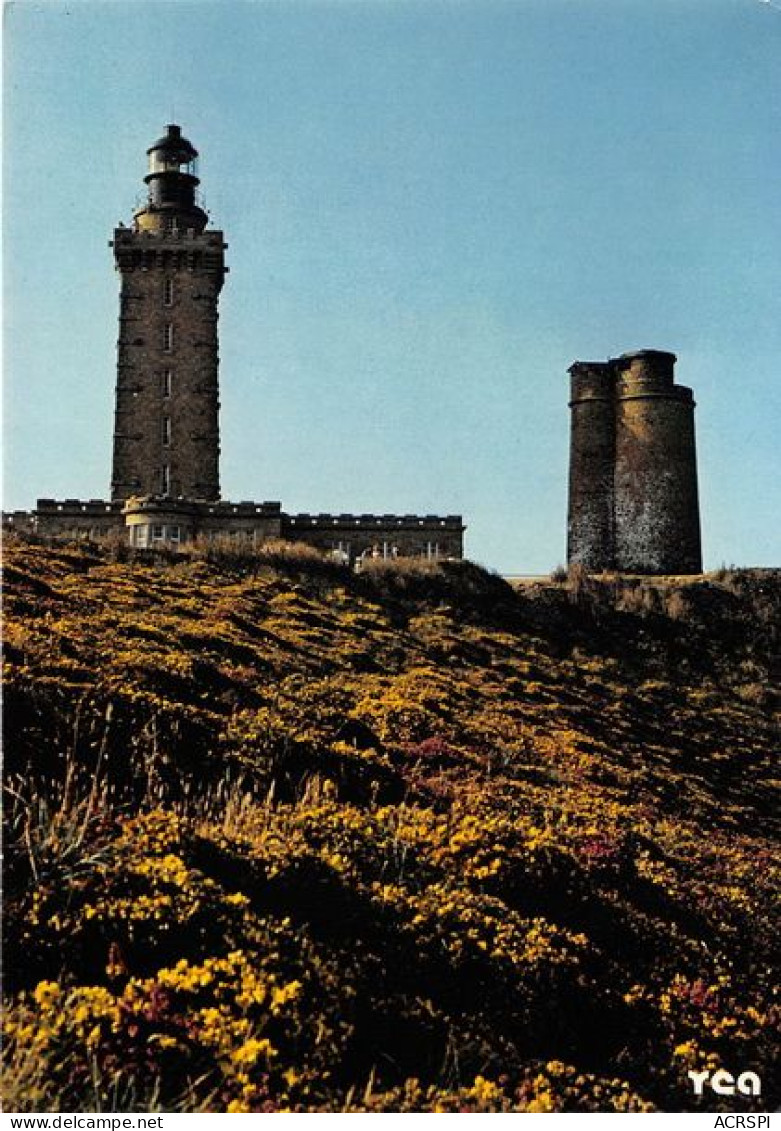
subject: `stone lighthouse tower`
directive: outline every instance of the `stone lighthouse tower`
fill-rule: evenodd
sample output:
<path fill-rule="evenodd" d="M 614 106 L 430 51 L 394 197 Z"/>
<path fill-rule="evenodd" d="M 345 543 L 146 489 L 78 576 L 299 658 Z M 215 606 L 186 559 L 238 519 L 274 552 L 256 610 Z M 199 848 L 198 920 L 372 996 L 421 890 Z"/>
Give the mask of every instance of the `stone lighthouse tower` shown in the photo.
<path fill-rule="evenodd" d="M 247 550 L 270 540 L 301 542 L 352 564 L 369 556 L 462 559 L 464 526 L 461 514 L 286 514 L 279 501 L 221 500 L 219 479 L 218 302 L 225 275 L 223 232 L 207 228 L 208 218 L 198 200 L 197 151 L 174 123 L 147 151 L 146 200 L 134 213 L 132 226 L 116 228 L 111 244 L 121 283 L 111 499 L 39 499 L 35 512 L 19 512 L 7 523 L 53 536 L 88 538 L 123 532 L 131 546 L 140 550 L 176 551 L 183 543 L 224 541 Z"/>
<path fill-rule="evenodd" d="M 223 232 L 207 229 L 207 216 L 197 201 L 197 151 L 176 125 L 168 125 L 165 134 L 148 149 L 147 198 L 134 215 L 132 228 L 119 227 L 114 233 L 113 246 L 116 265 L 121 277 L 116 402 L 111 489 L 112 500 L 120 501 L 137 496 L 215 500 L 219 498 L 218 300 L 225 274 Z"/>
<path fill-rule="evenodd" d="M 694 424 L 694 402 L 691 389 L 674 383 L 675 355 L 666 351 L 642 350 L 604 362 L 575 362 L 570 369 L 572 414 L 568 530 L 568 564 L 580 564 L 593 571 L 613 570 L 647 574 L 690 574 L 702 571 Z"/>

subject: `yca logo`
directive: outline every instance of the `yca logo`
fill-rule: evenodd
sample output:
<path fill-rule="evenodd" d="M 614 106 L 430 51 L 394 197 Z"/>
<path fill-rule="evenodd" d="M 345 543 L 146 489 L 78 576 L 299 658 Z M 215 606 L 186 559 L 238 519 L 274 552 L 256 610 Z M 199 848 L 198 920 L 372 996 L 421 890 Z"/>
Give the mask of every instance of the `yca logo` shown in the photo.
<path fill-rule="evenodd" d="M 757 1096 L 761 1094 L 761 1079 L 755 1072 L 747 1071 L 742 1073 L 735 1079 L 731 1074 L 722 1068 L 713 1073 L 706 1071 L 696 1072 L 690 1069 L 688 1076 L 692 1082 L 695 1094 L 701 1097 L 706 1081 L 711 1090 L 718 1095 L 733 1095 L 737 1092 L 747 1096 Z"/>

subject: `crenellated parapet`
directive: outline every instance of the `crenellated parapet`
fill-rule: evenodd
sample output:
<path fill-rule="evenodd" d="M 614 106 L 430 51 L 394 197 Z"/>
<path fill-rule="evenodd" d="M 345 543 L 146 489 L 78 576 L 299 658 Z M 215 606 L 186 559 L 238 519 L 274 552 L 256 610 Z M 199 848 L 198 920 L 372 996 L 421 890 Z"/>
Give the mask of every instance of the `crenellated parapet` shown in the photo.
<path fill-rule="evenodd" d="M 2 511 L 2 527 L 5 532 L 34 532 L 35 528 L 35 512 L 27 510 Z"/>
<path fill-rule="evenodd" d="M 101 499 L 81 500 L 72 498 L 61 500 L 43 498 L 38 500 L 33 516 L 33 527 L 36 533 L 48 536 L 59 536 L 84 539 L 99 538 L 112 531 L 122 531 L 124 527 L 121 503 Z"/>
<path fill-rule="evenodd" d="M 424 526 L 432 526 L 460 531 L 465 529 L 461 515 L 452 515 L 444 517 L 437 515 L 418 516 L 413 514 L 400 516 L 392 514 L 377 515 L 370 513 L 355 514 L 345 513 L 336 515 L 328 513 L 299 513 L 285 516 L 288 525 L 305 529 L 318 528 L 330 528 L 337 526 L 348 528 L 355 526 L 371 528 L 376 527 L 387 527 L 411 529 L 417 529 Z"/>
<path fill-rule="evenodd" d="M 328 514 L 286 514 L 278 501 L 228 501 L 140 494 L 123 501 L 40 499 L 36 511 L 30 513 L 30 528 L 47 535 L 74 538 L 97 537 L 113 529 L 125 533 L 131 546 L 138 548 L 175 548 L 190 543 L 228 540 L 241 545 L 257 545 L 276 540 L 301 542 L 350 562 L 367 557 L 421 557 L 430 559 L 463 557 L 464 523 L 460 515 Z"/>
<path fill-rule="evenodd" d="M 113 248 L 116 268 L 122 273 L 150 271 L 202 271 L 214 277 L 220 287 L 229 269 L 224 262 L 224 252 L 229 246 L 224 240 L 224 232 L 213 229 L 202 232 L 187 230 L 138 231 L 124 227 L 115 229 L 113 239 L 108 245 Z M 143 294 L 127 288 L 122 297 L 124 304 L 128 306 L 143 299 Z M 203 302 L 207 296 L 197 296 Z"/>

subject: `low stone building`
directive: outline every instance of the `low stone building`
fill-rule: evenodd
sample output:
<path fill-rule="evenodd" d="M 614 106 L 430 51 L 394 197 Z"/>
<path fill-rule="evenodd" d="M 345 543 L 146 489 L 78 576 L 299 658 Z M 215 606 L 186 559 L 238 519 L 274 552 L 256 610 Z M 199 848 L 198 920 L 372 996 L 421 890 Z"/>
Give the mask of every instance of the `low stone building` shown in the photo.
<path fill-rule="evenodd" d="M 441 516 L 346 514 L 333 515 L 325 514 L 282 514 L 282 537 L 286 540 L 304 542 L 323 550 L 339 553 L 352 562 L 368 554 L 378 558 L 411 557 L 459 559 L 462 555 L 464 525 L 460 515 Z"/>
<path fill-rule="evenodd" d="M 122 501 L 64 499 L 60 500 L 45 498 L 38 500 L 36 510 L 31 512 L 18 512 L 4 516 L 6 528 L 23 528 L 48 536 L 60 536 L 75 539 L 98 539 L 112 532 L 122 532 L 125 528 Z"/>
<path fill-rule="evenodd" d="M 131 544 L 140 548 L 162 545 L 174 546 L 189 541 L 210 541 L 226 539 L 236 543 L 253 544 L 279 539 L 291 542 L 303 542 L 325 552 L 341 555 L 345 561 L 354 562 L 367 554 L 384 557 L 460 558 L 464 526 L 460 517 L 330 514 L 286 514 L 278 502 L 240 502 L 147 498 L 131 498 L 124 505 L 122 513 Z"/>

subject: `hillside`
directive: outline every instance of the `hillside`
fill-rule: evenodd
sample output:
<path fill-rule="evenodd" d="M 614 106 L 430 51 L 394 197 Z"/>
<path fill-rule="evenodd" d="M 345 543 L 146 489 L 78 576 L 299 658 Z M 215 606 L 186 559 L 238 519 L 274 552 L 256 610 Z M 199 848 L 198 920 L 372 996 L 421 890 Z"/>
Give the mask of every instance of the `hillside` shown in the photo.
<path fill-rule="evenodd" d="M 278 546 L 255 558 L 214 550 L 176 559 L 10 541 L 5 552 L 5 952 L 6 1110 L 457 1111 L 774 1110 L 781 1101 L 770 1080 L 780 1008 L 773 998 L 777 862 L 770 821 L 777 810 L 778 677 L 781 571 L 727 572 L 686 583 L 582 578 L 522 586 L 519 592 L 469 563 L 378 568 L 356 576 L 305 551 Z M 762 1097 L 694 1097 L 686 1071 L 719 1067 L 763 1076 Z"/>

